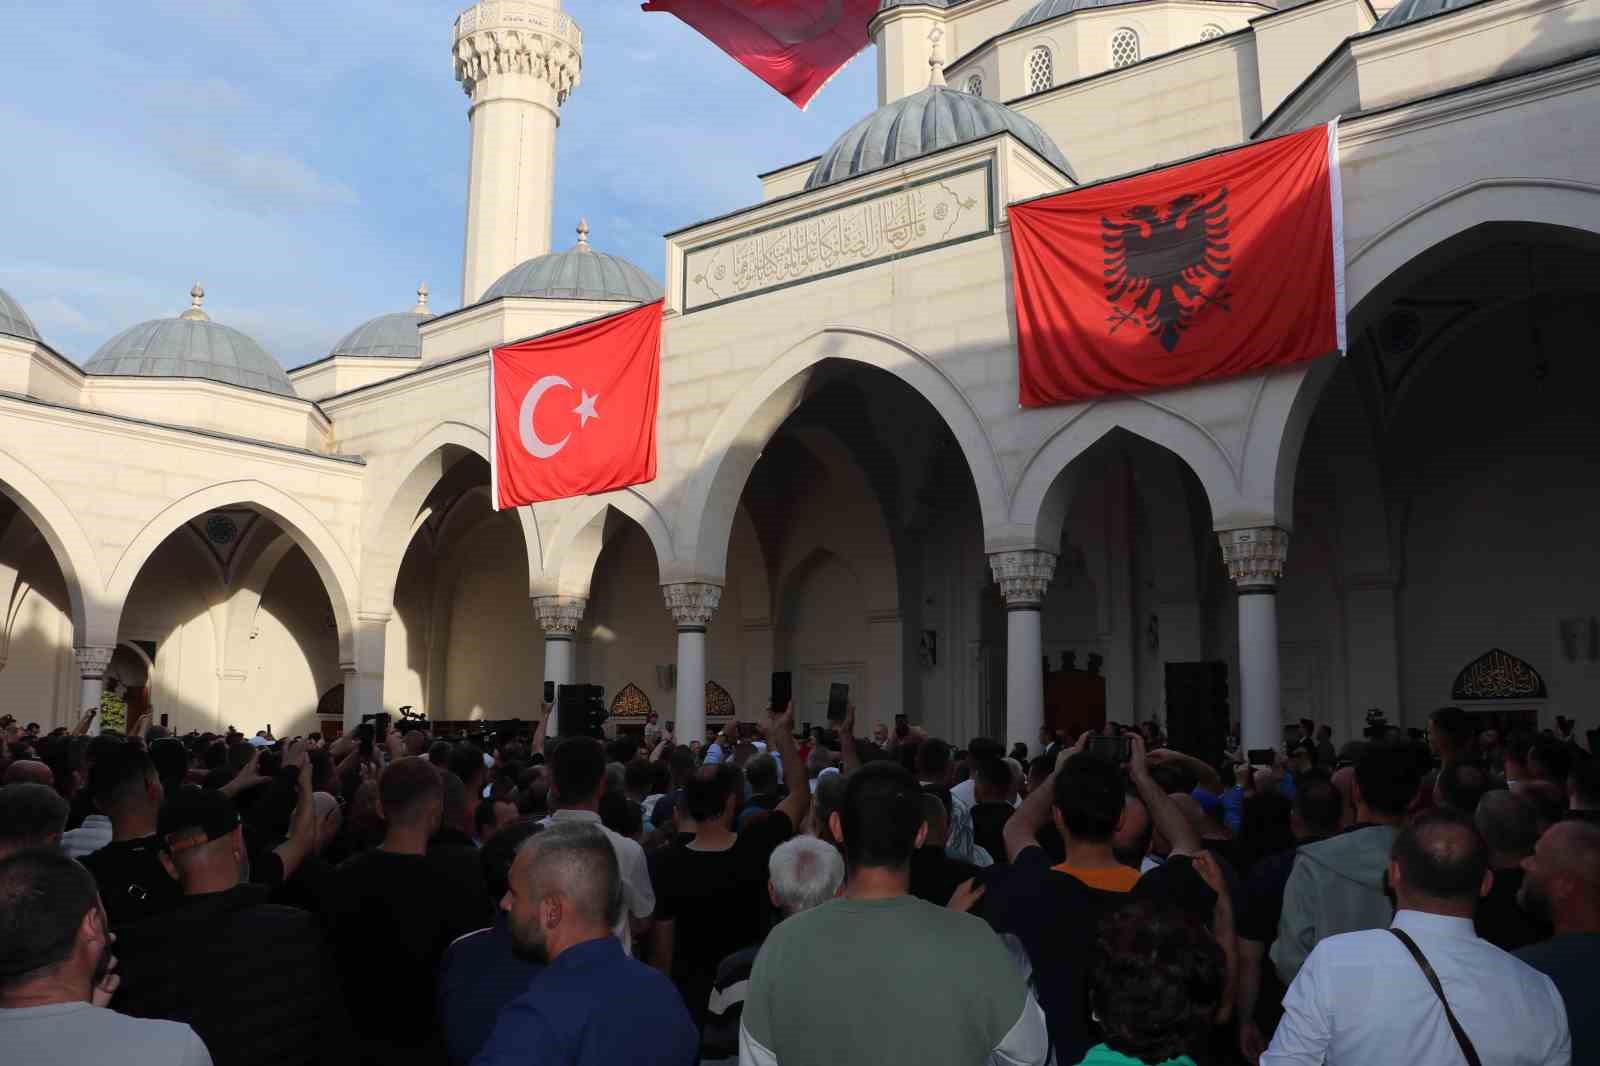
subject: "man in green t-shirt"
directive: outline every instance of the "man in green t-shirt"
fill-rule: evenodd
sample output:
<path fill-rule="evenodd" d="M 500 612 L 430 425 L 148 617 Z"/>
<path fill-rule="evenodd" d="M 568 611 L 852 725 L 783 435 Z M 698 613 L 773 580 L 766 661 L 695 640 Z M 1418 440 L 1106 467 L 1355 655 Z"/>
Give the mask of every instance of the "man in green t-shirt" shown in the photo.
<path fill-rule="evenodd" d="M 843 897 L 782 922 L 770 935 L 756 959 L 740 1031 L 740 1061 L 751 1066 L 832 1066 L 842 1062 L 905 1062 L 925 1066 L 965 1066 L 986 1061 L 1035 1066 L 1048 1058 L 1048 1038 L 1043 1014 L 1002 941 L 980 919 L 914 898 L 908 892 L 911 856 L 926 836 L 920 788 L 909 773 L 893 763 L 873 762 L 849 775 L 843 807 L 830 815 L 831 833 L 843 843 L 848 876 Z"/>

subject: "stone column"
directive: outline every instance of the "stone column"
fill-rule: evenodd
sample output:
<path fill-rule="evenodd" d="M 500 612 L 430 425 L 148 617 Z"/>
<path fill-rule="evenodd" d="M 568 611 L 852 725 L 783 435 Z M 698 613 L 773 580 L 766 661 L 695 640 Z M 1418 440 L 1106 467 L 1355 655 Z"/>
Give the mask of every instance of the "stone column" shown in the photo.
<path fill-rule="evenodd" d="M 80 693 L 76 710 L 79 718 L 90 708 L 98 710 L 101 704 L 105 673 L 115 651 L 113 646 L 74 647 L 74 653 L 81 680 Z M 98 735 L 102 727 L 98 713 L 90 726 L 90 735 Z"/>
<path fill-rule="evenodd" d="M 1283 574 L 1288 544 L 1288 532 L 1272 527 L 1223 531 L 1218 534 L 1225 563 L 1238 592 L 1240 696 L 1242 741 L 1244 748 L 1277 748 L 1283 736 L 1276 599 L 1276 587 Z"/>
<path fill-rule="evenodd" d="M 1008 749 L 1017 742 L 1026 743 L 1031 753 L 1039 749 L 1039 731 L 1043 721 L 1043 697 L 1041 605 L 1058 557 L 1053 553 L 1037 550 L 1021 550 L 996 553 L 989 556 L 991 568 L 1006 603 L 1007 617 L 1006 744 Z"/>
<path fill-rule="evenodd" d="M 355 660 L 340 665 L 345 672 L 344 728 L 347 733 L 353 731 L 365 715 L 375 714 L 384 710 L 384 681 L 387 626 L 390 616 L 389 611 L 359 611 L 356 616 L 356 627 L 354 644 Z"/>
<path fill-rule="evenodd" d="M 544 632 L 544 681 L 554 682 L 557 687 L 575 683 L 575 632 L 586 608 L 587 601 L 584 597 L 549 595 L 532 597 L 533 608 L 537 619 Z M 556 707 L 551 706 L 548 736 L 559 736 Z"/>
<path fill-rule="evenodd" d="M 684 744 L 705 738 L 706 628 L 716 612 L 722 592 L 721 586 L 700 582 L 685 582 L 662 585 L 666 605 L 671 612 L 678 631 L 675 734 Z"/>

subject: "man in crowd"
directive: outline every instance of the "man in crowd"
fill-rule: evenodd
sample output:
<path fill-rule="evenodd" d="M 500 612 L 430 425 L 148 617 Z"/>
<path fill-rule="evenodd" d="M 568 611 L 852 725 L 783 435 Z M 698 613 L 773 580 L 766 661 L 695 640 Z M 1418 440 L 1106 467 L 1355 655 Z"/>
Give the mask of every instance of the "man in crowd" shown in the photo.
<path fill-rule="evenodd" d="M 487 1042 L 502 1008 L 525 993 L 543 965 L 518 953 L 512 940 L 508 912 L 499 907 L 493 925 L 460 937 L 450 945 L 442 962 L 438 987 L 438 1011 L 451 1066 L 467 1066 Z M 510 889 L 510 872 L 518 851 L 542 827 L 531 821 L 518 821 L 493 835 L 480 851 L 485 881 L 495 901 L 504 901 Z"/>
<path fill-rule="evenodd" d="M 915 761 L 919 786 L 943 799 L 950 811 L 950 825 L 946 849 L 956 858 L 985 867 L 995 860 L 988 852 L 977 845 L 969 806 L 952 796 L 953 769 L 952 750 L 946 742 L 935 738 L 922 741 L 916 748 Z"/>
<path fill-rule="evenodd" d="M 1383 876 L 1391 849 L 1420 782 L 1420 767 L 1411 749 L 1388 743 L 1369 746 L 1358 763 L 1352 788 L 1358 822 L 1337 837 L 1300 848 L 1285 890 L 1278 935 L 1269 953 L 1281 980 L 1288 987 L 1311 950 L 1326 937 L 1355 930 L 1384 928 L 1392 917 L 1392 907 L 1384 891 Z"/>
<path fill-rule="evenodd" d="M 91 772 L 89 787 L 97 808 L 111 819 L 112 841 L 83 858 L 84 864 L 97 881 L 103 904 L 114 928 L 169 910 L 181 900 L 183 893 L 162 859 L 163 848 L 155 834 L 165 791 L 152 761 L 144 751 L 128 743 L 101 755 Z"/>
<path fill-rule="evenodd" d="M 1430 713 L 1427 724 L 1427 739 L 1430 749 L 1439 759 L 1442 767 L 1448 767 L 1455 763 L 1470 760 L 1473 756 L 1473 745 L 1476 731 L 1471 716 L 1460 708 L 1451 706 L 1439 708 Z"/>
<path fill-rule="evenodd" d="M 1332 741 L 1332 727 L 1327 724 L 1321 724 L 1316 731 L 1316 740 L 1317 766 L 1331 774 L 1337 765 L 1337 752 Z"/>
<path fill-rule="evenodd" d="M 442 823 L 443 799 L 440 775 L 425 758 L 401 758 L 384 769 L 378 781 L 378 805 L 386 829 L 380 848 L 353 857 L 339 868 L 330 886 L 329 925 L 346 1003 L 359 1046 L 353 1060 L 365 1066 L 435 1062 L 441 1052 L 431 988 L 445 949 L 456 937 L 486 925 L 491 915 L 484 899 L 470 888 L 448 879 L 426 855 L 427 845 Z M 405 1012 L 393 1010 L 396 989 L 408 990 Z"/>
<path fill-rule="evenodd" d="M 91 875 L 81 865 L 53 849 L 34 849 L 0 859 L 0 1044 L 6 1061 L 31 1066 L 80 1066 L 85 1063 L 116 1063 L 120 1066 L 211 1066 L 212 1058 L 194 1030 L 184 1024 L 131 1018 L 105 1008 L 118 985 L 110 928 Z"/>
<path fill-rule="evenodd" d="M 893 763 L 873 762 L 849 774 L 843 808 L 831 817 L 835 836 L 843 841 L 848 877 L 843 898 L 784 921 L 771 933 L 755 962 L 740 1031 L 741 1063 L 763 1066 L 832 1066 L 844 1062 L 905 1062 L 928 1066 L 979 1063 L 993 1057 L 1011 1064 L 1042 1064 L 1050 1052 L 1043 1015 L 1003 944 L 977 918 L 919 900 L 908 894 L 911 856 L 925 835 L 920 787 L 914 777 Z M 960 1005 L 960 1009 L 929 1010 L 932 1004 Z"/>
<path fill-rule="evenodd" d="M 312 1066 L 332 1059 L 332 1049 L 346 1037 L 340 993 L 331 959 L 315 917 L 306 910 L 270 904 L 268 888 L 246 882 L 244 833 L 232 800 L 219 791 L 181 790 L 162 809 L 159 837 L 181 884 L 182 899 L 171 908 L 121 929 L 118 947 L 124 980 L 113 1006 L 127 1014 L 186 1022 L 200 1034 L 218 1066 Z"/>
<path fill-rule="evenodd" d="M 1600 826 L 1580 821 L 1567 821 L 1549 829 L 1525 864 L 1527 875 L 1521 890 L 1521 902 L 1531 912 L 1554 926 L 1554 938 L 1519 950 L 1516 956 L 1551 978 L 1561 994 L 1571 1030 L 1573 1064 L 1600 1061 L 1600 981 L 1595 977 L 1600 963 Z"/>
<path fill-rule="evenodd" d="M 643 849 L 639 843 L 601 825 L 600 802 L 606 788 L 606 763 L 604 747 L 598 740 L 586 736 L 560 740 L 551 755 L 552 790 L 551 805 L 555 812 L 543 823 L 548 826 L 576 822 L 592 824 L 601 829 L 616 851 L 622 878 L 624 906 L 615 929 L 625 953 L 631 954 L 635 935 L 645 931 L 645 923 L 656 911 L 657 901 Z"/>
<path fill-rule="evenodd" d="M 970 810 L 975 843 L 986 851 L 995 862 L 1007 862 L 1003 834 L 1004 826 L 1015 812 L 1012 801 L 1018 792 L 1021 783 L 1014 778 L 1009 763 L 998 755 L 977 760 L 974 775 L 974 802 Z M 957 793 L 952 789 L 952 799 Z"/>
<path fill-rule="evenodd" d="M 1567 815 L 1569 819 L 1589 822 L 1600 826 L 1600 751 L 1588 757 L 1575 760 L 1569 773 L 1568 782 L 1569 810 Z"/>
<path fill-rule="evenodd" d="M 1392 927 L 1331 936 L 1316 944 L 1286 995 L 1283 1017 L 1261 1066 L 1363 1066 L 1374 1063 L 1456 1063 L 1468 1058 L 1466 1041 L 1484 1064 L 1566 1066 L 1571 1055 L 1566 1012 L 1556 987 L 1547 976 L 1476 936 L 1472 920 L 1479 898 L 1489 889 L 1488 849 L 1467 815 L 1443 808 L 1421 814 L 1397 835 L 1387 873 L 1398 904 Z M 1449 1020 L 1452 1016 L 1461 1029 L 1460 1038 Z M 1437 974 L 1437 989 L 1426 975 Z"/>
<path fill-rule="evenodd" d="M 938 795 L 924 793 L 922 804 L 926 832 L 924 841 L 912 855 L 909 890 L 912 895 L 940 906 L 948 904 L 958 886 L 981 875 L 982 871 L 979 867 L 950 856 L 945 848 L 949 824 L 949 813 Z"/>
<path fill-rule="evenodd" d="M 806 911 L 834 899 L 845 878 L 844 860 L 837 849 L 813 837 L 796 837 L 775 848 L 769 863 L 768 894 L 781 920 Z M 718 965 L 702 1036 L 700 1059 L 702 1066 L 738 1062 L 740 1025 L 750 977 L 761 946 L 758 942 L 727 957 Z"/>
<path fill-rule="evenodd" d="M 776 809 L 738 834 L 733 829 L 738 800 L 739 776 L 733 765 L 702 766 L 686 789 L 687 814 L 694 820 L 694 839 L 686 845 L 674 846 L 660 856 L 655 872 L 658 891 L 658 914 L 650 961 L 675 981 L 698 1028 L 703 1022 L 718 964 L 729 955 L 759 940 L 766 924 L 768 865 L 773 849 L 793 835 L 809 809 L 812 794 L 804 787 L 794 787 Z M 806 779 L 792 733 L 792 707 L 768 719 L 765 729 L 769 743 L 785 760 L 788 779 L 798 784 Z"/>
<path fill-rule="evenodd" d="M 699 1038 L 680 998 L 665 977 L 626 955 L 612 932 L 620 918 L 622 891 L 616 852 L 599 826 L 577 820 L 554 825 L 525 842 L 511 870 L 508 891 L 502 904 L 517 951 L 544 965 L 524 994 L 502 1010 L 491 1037 L 475 1061 L 476 1066 L 526 1066 L 543 1063 L 570 1066 L 696 1066 Z M 617 1005 L 624 1005 L 625 1016 L 617 1017 Z"/>
<path fill-rule="evenodd" d="M 54 789 L 46 785 L 32 782 L 21 782 L 0 787 L 0 858 L 32 848 L 58 848 L 68 814 L 68 804 Z"/>
<path fill-rule="evenodd" d="M 1434 806 L 1447 806 L 1470 815 L 1474 814 L 1480 801 L 1490 790 L 1492 782 L 1487 771 L 1479 764 L 1460 761 L 1443 764 L 1435 779 L 1432 798 Z"/>
<path fill-rule="evenodd" d="M 1522 796 L 1503 789 L 1484 795 L 1473 816 L 1476 827 L 1486 842 L 1493 879 L 1493 886 L 1478 904 L 1474 925 L 1479 936 L 1504 950 L 1513 951 L 1547 938 L 1552 934 L 1548 924 L 1520 905 L 1519 900 L 1525 877 L 1524 867 L 1540 838 L 1538 820 L 1532 804 Z"/>

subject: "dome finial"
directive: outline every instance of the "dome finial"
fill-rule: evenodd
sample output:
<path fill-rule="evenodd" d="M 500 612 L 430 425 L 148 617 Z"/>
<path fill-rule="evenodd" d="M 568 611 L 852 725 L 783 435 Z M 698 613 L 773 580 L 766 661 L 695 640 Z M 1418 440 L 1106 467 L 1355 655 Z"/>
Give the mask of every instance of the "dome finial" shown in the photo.
<path fill-rule="evenodd" d="M 203 303 L 205 292 L 203 286 L 197 281 L 190 291 L 191 301 L 191 307 L 182 313 L 179 317 L 184 320 L 197 321 L 209 321 L 209 316 L 203 309 Z"/>
<path fill-rule="evenodd" d="M 928 61 L 930 68 L 929 87 L 945 87 L 946 83 L 943 71 L 944 62 L 941 43 L 944 32 L 941 28 L 936 26 L 930 32 L 928 36 L 930 43 L 930 56 Z"/>
<path fill-rule="evenodd" d="M 415 306 L 412 310 L 412 314 L 427 315 L 431 313 L 428 308 L 428 300 L 429 290 L 426 281 L 420 283 L 416 291 L 417 298 L 417 302 Z"/>
<path fill-rule="evenodd" d="M 576 229 L 578 240 L 575 249 L 588 249 L 590 228 L 586 218 L 581 217 Z"/>

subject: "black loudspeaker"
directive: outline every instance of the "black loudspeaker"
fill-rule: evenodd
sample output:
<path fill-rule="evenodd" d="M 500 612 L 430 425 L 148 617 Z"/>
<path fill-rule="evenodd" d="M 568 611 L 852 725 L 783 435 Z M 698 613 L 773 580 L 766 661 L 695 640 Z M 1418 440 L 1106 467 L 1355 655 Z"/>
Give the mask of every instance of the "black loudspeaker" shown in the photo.
<path fill-rule="evenodd" d="M 608 713 L 604 703 L 604 690 L 602 686 L 587 684 L 559 685 L 557 693 L 557 719 L 560 738 L 583 737 L 604 738 L 603 727 Z"/>
<path fill-rule="evenodd" d="M 1220 661 L 1168 662 L 1165 666 L 1165 686 L 1168 742 L 1173 749 L 1196 757 L 1215 767 L 1224 755 L 1231 720 L 1227 663 Z"/>

